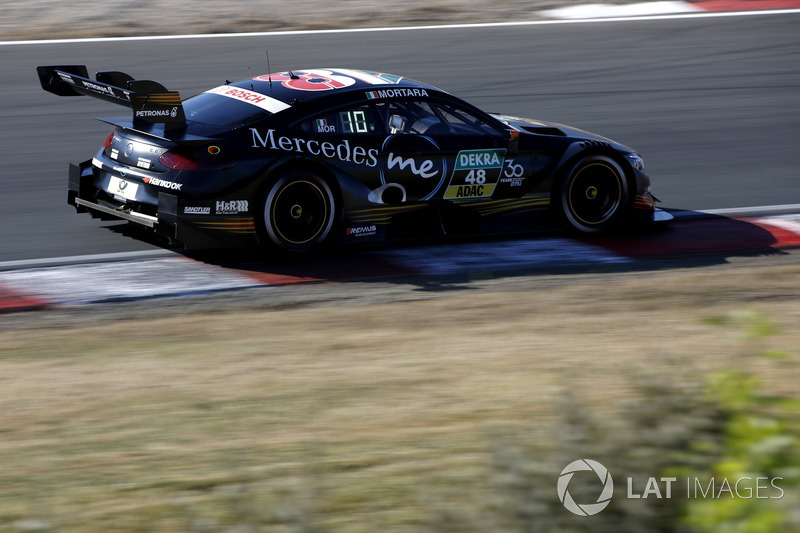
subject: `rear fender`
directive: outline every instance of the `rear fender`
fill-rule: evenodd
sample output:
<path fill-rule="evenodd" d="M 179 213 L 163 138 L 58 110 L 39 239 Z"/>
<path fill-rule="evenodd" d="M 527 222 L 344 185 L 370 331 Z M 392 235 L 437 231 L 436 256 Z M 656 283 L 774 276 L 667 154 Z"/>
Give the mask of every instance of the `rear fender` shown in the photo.
<path fill-rule="evenodd" d="M 334 167 L 330 167 L 311 159 L 295 157 L 287 157 L 276 162 L 264 171 L 265 178 L 262 187 L 266 188 L 281 172 L 289 168 L 308 168 L 317 172 L 328 181 L 341 206 L 345 208 L 369 204 L 370 189 L 358 180 Z"/>

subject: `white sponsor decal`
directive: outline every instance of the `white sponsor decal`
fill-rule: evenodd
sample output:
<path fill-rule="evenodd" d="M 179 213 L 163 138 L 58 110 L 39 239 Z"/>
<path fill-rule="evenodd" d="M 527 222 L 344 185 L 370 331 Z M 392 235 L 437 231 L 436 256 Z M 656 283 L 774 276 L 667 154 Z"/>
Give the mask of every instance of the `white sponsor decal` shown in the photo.
<path fill-rule="evenodd" d="M 256 128 L 249 128 L 252 133 L 253 148 L 266 148 L 276 150 L 282 150 L 287 152 L 306 153 L 316 156 L 320 156 L 330 159 L 337 159 L 344 162 L 351 162 L 358 165 L 364 165 L 368 167 L 376 167 L 378 163 L 378 149 L 366 149 L 360 146 L 351 146 L 347 139 L 336 145 L 330 142 L 311 139 L 304 139 L 295 137 L 275 136 L 275 129 L 270 129 L 263 137 Z"/>
<path fill-rule="evenodd" d="M 135 112 L 135 117 L 147 117 L 152 118 L 167 117 L 176 118 L 178 115 L 178 108 L 177 106 L 167 110 L 168 109 L 154 110 L 139 110 Z"/>
<path fill-rule="evenodd" d="M 206 91 L 206 93 L 214 94 L 223 96 L 248 103 L 270 112 L 271 113 L 276 113 L 290 107 L 288 104 L 276 99 L 257 92 L 231 86 L 225 85 Z"/>
<path fill-rule="evenodd" d="M 165 110 L 167 109 L 159 110 L 144 110 L 136 111 L 135 114 L 136 117 L 168 117 L 170 116 L 175 117 L 177 114 L 177 108 L 173 108 L 172 110 Z"/>
<path fill-rule="evenodd" d="M 425 89 L 413 88 L 396 88 L 392 89 L 386 89 L 366 92 L 367 99 L 390 98 L 417 97 L 427 97 L 428 93 Z"/>
<path fill-rule="evenodd" d="M 211 207 L 204 207 L 194 206 L 196 207 L 189 206 L 184 207 L 184 214 L 192 214 L 205 215 L 209 215 L 211 211 Z"/>
<path fill-rule="evenodd" d="M 362 237 L 375 235 L 377 231 L 377 226 L 371 225 L 372 226 L 357 227 L 347 228 L 346 233 L 348 236 L 357 237 Z"/>
<path fill-rule="evenodd" d="M 146 177 L 142 180 L 147 184 L 172 190 L 181 190 L 182 184 L 177 183 L 164 180 L 158 178 Z"/>
<path fill-rule="evenodd" d="M 82 80 L 82 84 L 88 89 L 107 94 L 114 95 L 114 91 L 111 88 L 86 81 Z"/>
<path fill-rule="evenodd" d="M 434 168 L 435 166 L 434 162 L 430 160 L 424 160 L 417 166 L 416 160 L 412 158 L 405 159 L 399 156 L 395 156 L 394 153 L 389 153 L 387 157 L 387 168 L 390 170 L 397 166 L 402 170 L 409 168 L 412 173 L 425 179 L 431 178 L 435 176 L 439 173 L 439 169 Z"/>
<path fill-rule="evenodd" d="M 237 214 L 247 212 L 249 208 L 249 204 L 247 200 L 233 200 L 229 201 L 216 201 L 216 214 Z"/>
<path fill-rule="evenodd" d="M 382 184 L 393 183 L 402 183 L 407 193 L 407 201 L 427 200 L 431 198 L 443 184 L 447 174 L 447 163 L 438 145 L 430 138 L 423 135 L 389 135 L 382 144 L 381 153 L 384 166 L 381 170 L 381 180 Z"/>
<path fill-rule="evenodd" d="M 328 124 L 327 119 L 316 119 L 316 131 L 320 133 L 335 133 L 336 129 L 334 125 Z"/>
<path fill-rule="evenodd" d="M 74 85 L 75 83 L 72 77 L 62 72 L 57 72 L 58 76 L 65 82 Z"/>
<path fill-rule="evenodd" d="M 502 166 L 503 160 L 498 156 L 499 150 L 471 150 L 458 152 L 458 163 L 456 168 L 492 168 Z"/>

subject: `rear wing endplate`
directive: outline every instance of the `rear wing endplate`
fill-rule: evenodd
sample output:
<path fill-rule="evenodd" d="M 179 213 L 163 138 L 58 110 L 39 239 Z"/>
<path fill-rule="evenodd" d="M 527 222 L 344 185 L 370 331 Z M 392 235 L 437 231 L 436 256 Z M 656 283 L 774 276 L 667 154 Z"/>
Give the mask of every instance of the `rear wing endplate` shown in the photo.
<path fill-rule="evenodd" d="M 179 93 L 167 90 L 164 86 L 156 82 L 147 80 L 136 80 L 128 74 L 116 71 L 98 72 L 93 80 L 89 78 L 87 68 L 83 65 L 69 65 L 65 66 L 38 66 L 37 71 L 41 85 L 44 90 L 60 96 L 90 96 L 128 107 L 132 109 L 134 124 L 164 124 L 168 128 L 178 128 L 186 125 L 186 120 Z"/>

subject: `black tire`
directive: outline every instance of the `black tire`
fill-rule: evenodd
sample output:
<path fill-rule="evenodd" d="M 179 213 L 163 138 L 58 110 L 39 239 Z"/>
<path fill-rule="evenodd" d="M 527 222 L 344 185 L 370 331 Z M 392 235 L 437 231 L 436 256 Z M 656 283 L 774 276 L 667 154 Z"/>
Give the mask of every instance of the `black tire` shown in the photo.
<path fill-rule="evenodd" d="M 266 189 L 262 212 L 262 227 L 265 240 L 274 245 L 292 252 L 308 252 L 322 246 L 330 236 L 335 223 L 338 206 L 334 194 L 326 180 L 310 170 L 293 170 L 282 174 Z"/>
<path fill-rule="evenodd" d="M 560 191 L 560 206 L 564 221 L 568 229 L 581 234 L 596 234 L 610 229 L 617 225 L 627 211 L 631 197 L 630 186 L 622 167 L 613 159 L 600 153 L 583 157 L 574 164 L 561 182 Z"/>

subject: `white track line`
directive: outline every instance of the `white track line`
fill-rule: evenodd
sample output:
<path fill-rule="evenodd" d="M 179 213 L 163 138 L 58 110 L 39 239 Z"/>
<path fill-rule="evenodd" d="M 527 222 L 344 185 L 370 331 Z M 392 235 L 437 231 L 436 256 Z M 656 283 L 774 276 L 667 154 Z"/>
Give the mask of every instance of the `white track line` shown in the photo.
<path fill-rule="evenodd" d="M 660 1 L 646 2 L 630 4 L 586 4 L 574 5 L 542 11 L 538 13 L 551 18 L 573 20 L 598 19 L 603 19 L 619 17 L 633 17 L 663 15 L 682 13 L 702 13 L 706 11 L 689 2 L 681 0 L 662 0 Z"/>
<path fill-rule="evenodd" d="M 671 213 L 676 220 L 681 220 L 705 218 L 718 217 L 763 217 L 800 214 L 800 204 L 786 204 L 782 205 L 778 205 L 732 208 L 701 210 L 676 211 Z"/>
<path fill-rule="evenodd" d="M 98 254 L 0 263 L 0 289 L 45 300 L 51 305 L 72 305 L 183 296 L 266 286 L 270 284 L 246 273 L 186 258 L 167 250 L 150 250 L 126 253 Z M 592 243 L 556 237 L 543 239 L 522 239 L 484 243 L 457 243 L 375 251 L 370 254 L 424 276 L 465 275 L 533 268 L 561 268 L 568 266 L 599 264 L 624 264 L 635 260 Z M 696 216 L 730 213 L 737 215 L 750 215 L 753 221 L 800 234 L 800 204 L 741 209 L 694 212 Z"/>
<path fill-rule="evenodd" d="M 604 18 L 593 18 L 558 20 L 547 20 L 495 23 L 484 23 L 395 27 L 338 29 L 324 30 L 302 30 L 244 33 L 229 33 L 151 36 L 119 37 L 75 39 L 34 40 L 18 41 L 0 41 L 0 46 L 93 43 L 194 39 L 207 39 L 249 37 L 290 36 L 357 33 L 443 30 L 460 29 L 493 28 L 574 24 L 643 21 L 706 18 L 718 18 L 771 15 L 800 14 L 800 9 L 779 9 L 775 10 L 729 12 L 698 12 L 640 16 L 623 16 Z"/>
<path fill-rule="evenodd" d="M 44 268 L 31 268 L 0 272 L 0 287 L 48 301 L 52 305 L 74 305 L 182 296 L 267 286 L 271 284 L 246 273 L 181 257 L 171 257 L 136 261 L 128 263 L 121 261 L 63 265 Z M 437 276 L 459 274 L 471 275 L 519 269 L 558 267 L 595 264 L 625 264 L 632 260 L 597 246 L 561 238 L 549 238 L 540 240 L 499 241 L 488 245 L 484 243 L 466 243 L 370 252 L 376 257 L 407 269 L 422 276 Z"/>
<path fill-rule="evenodd" d="M 35 259 L 6 261 L 0 263 L 0 271 L 21 269 L 28 268 L 42 268 L 46 267 L 103 262 L 112 262 L 171 257 L 179 256 L 176 252 L 160 249 L 125 252 L 58 257 Z"/>
<path fill-rule="evenodd" d="M 8 287 L 22 294 L 30 294 L 58 304 L 79 304 L 144 299 L 206 293 L 260 286 L 264 285 L 242 274 L 217 266 L 202 263 L 179 257 L 126 263 L 112 262 L 68 265 L 46 268 L 39 268 L 0 272 L 0 286 Z"/>

